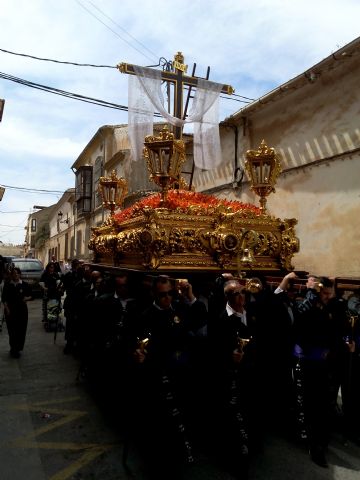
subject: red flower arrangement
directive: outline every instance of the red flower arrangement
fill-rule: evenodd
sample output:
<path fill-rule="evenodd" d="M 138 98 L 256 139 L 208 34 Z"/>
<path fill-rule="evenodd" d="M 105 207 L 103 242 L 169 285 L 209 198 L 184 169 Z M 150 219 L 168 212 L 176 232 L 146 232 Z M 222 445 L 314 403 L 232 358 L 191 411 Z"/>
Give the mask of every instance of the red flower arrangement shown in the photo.
<path fill-rule="evenodd" d="M 170 210 L 175 210 L 180 213 L 187 213 L 190 209 L 199 214 L 205 215 L 210 213 L 215 209 L 220 206 L 227 208 L 229 212 L 235 213 L 240 211 L 251 214 L 260 215 L 261 211 L 260 208 L 250 204 L 237 201 L 230 201 L 205 194 L 183 190 L 169 190 L 168 195 L 166 208 Z M 140 215 L 145 208 L 159 208 L 161 197 L 160 192 L 144 198 L 133 205 L 119 212 L 115 213 L 114 218 L 116 222 L 120 223 Z"/>

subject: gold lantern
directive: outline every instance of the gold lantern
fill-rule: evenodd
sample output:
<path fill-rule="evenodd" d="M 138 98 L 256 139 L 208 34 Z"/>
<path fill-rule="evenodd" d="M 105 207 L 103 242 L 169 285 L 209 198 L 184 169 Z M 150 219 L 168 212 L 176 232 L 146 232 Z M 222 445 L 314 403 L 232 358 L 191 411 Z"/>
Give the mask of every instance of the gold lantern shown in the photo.
<path fill-rule="evenodd" d="M 145 137 L 144 148 L 144 154 L 151 180 L 161 187 L 161 205 L 166 206 L 168 190 L 172 184 L 179 181 L 181 171 L 181 167 L 185 160 L 185 145 L 183 141 L 174 139 L 174 134 L 169 132 L 166 126 L 161 131 L 159 136 L 155 136 L 149 135 Z"/>
<path fill-rule="evenodd" d="M 103 207 L 109 209 L 111 217 L 113 216 L 116 208 L 121 206 L 123 202 L 125 196 L 127 192 L 127 181 L 122 177 L 117 177 L 116 171 L 114 169 L 111 173 L 110 177 L 100 177 L 99 182 L 99 193 L 101 194 Z"/>
<path fill-rule="evenodd" d="M 270 193 L 275 192 L 274 186 L 278 177 L 282 170 L 281 164 L 278 156 L 275 152 L 274 148 L 269 148 L 263 139 L 258 150 L 247 150 L 246 157 L 245 168 L 251 183 L 251 188 L 260 198 L 260 207 L 263 213 L 265 213 L 267 200 L 266 198 Z"/>

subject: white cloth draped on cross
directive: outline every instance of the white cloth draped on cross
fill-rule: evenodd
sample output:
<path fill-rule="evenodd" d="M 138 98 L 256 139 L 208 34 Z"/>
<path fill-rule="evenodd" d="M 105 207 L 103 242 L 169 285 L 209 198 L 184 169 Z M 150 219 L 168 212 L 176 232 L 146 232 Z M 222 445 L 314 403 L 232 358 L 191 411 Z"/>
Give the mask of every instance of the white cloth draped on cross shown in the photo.
<path fill-rule="evenodd" d="M 215 168 L 222 163 L 218 120 L 219 116 L 219 98 L 223 85 L 199 78 L 197 82 L 196 92 L 194 96 L 191 110 L 186 119 L 177 118 L 169 114 L 164 107 L 164 99 L 161 87 L 162 82 L 161 71 L 145 67 L 134 66 L 135 75 L 129 75 L 129 100 L 128 104 L 129 112 L 129 135 L 132 151 L 132 159 L 136 161 L 141 158 L 145 135 L 153 135 L 153 120 L 154 112 L 158 111 L 172 126 L 181 127 L 186 123 L 194 123 L 194 162 L 198 168 L 207 170 Z"/>

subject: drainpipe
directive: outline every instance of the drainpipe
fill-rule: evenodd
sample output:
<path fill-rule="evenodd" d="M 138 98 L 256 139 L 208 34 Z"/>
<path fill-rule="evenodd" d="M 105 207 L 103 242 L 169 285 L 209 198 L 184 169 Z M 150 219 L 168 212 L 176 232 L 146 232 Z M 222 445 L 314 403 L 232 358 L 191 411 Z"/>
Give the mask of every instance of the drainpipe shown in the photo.
<path fill-rule="evenodd" d="M 234 189 L 240 187 L 243 178 L 244 172 L 242 168 L 239 164 L 238 157 L 238 145 L 239 131 L 238 126 L 232 123 L 222 122 L 219 124 L 222 126 L 231 128 L 234 132 L 234 166 L 233 179 L 232 186 Z"/>

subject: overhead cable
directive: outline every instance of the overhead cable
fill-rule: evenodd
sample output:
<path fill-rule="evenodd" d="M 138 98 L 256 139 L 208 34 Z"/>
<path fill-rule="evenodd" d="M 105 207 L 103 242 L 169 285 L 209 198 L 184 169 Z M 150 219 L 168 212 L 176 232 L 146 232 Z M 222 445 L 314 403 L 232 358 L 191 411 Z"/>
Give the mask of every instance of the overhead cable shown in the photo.
<path fill-rule="evenodd" d="M 116 22 L 110 17 L 102 10 L 92 2 L 93 1 L 88 0 L 88 4 L 89 3 L 98 11 L 115 25 L 119 28 L 127 35 L 149 53 L 155 57 L 153 58 L 157 58 L 158 56 L 157 54 L 151 51 L 148 47 L 138 40 L 132 35 L 124 28 Z"/>
<path fill-rule="evenodd" d="M 155 60 L 154 59 L 150 57 L 137 48 L 125 39 L 117 32 L 104 22 L 96 15 L 78 0 L 76 0 L 79 5 L 91 15 L 95 18 L 106 27 L 116 35 L 129 46 L 129 47 L 134 49 L 139 53 L 150 60 L 151 61 Z"/>
<path fill-rule="evenodd" d="M 28 213 L 28 211 L 0 211 L 0 213 L 4 214 L 8 214 L 8 213 L 12 214 L 17 213 Z"/>
<path fill-rule="evenodd" d="M 55 190 L 35 189 L 36 188 L 19 187 L 1 184 L 1 186 L 8 189 L 12 189 L 26 191 L 32 193 L 41 193 L 58 194 L 62 194 L 65 192 L 63 191 Z"/>
<path fill-rule="evenodd" d="M 126 106 L 113 103 L 102 100 L 89 97 L 58 89 L 44 85 L 32 82 L 0 72 L 0 78 L 24 85 L 33 88 L 49 92 L 55 94 L 71 98 L 77 100 L 89 103 L 95 104 L 109 108 L 112 108 L 120 110 L 127 111 L 128 109 Z"/>
<path fill-rule="evenodd" d="M 30 81 L 1 72 L 0 73 L 0 78 L 27 86 L 36 89 L 45 91 L 51 93 L 69 98 L 87 103 L 98 105 L 103 107 L 115 109 L 123 111 L 128 111 L 128 107 L 124 105 L 117 104 L 99 99 L 94 98 L 81 95 L 40 84 L 35 83 Z M 160 118 L 162 117 L 159 112 L 155 112 L 153 116 Z M 233 100 L 244 103 L 249 103 L 241 100 L 234 99 Z M 220 97 L 222 98 L 231 99 L 228 97 Z"/>
<path fill-rule="evenodd" d="M 13 55 L 20 56 L 37 60 L 42 61 L 46 61 L 56 63 L 84 67 L 107 68 L 116 69 L 116 66 L 106 65 L 100 65 L 84 63 L 79 63 L 67 61 L 62 61 L 54 59 L 45 58 L 27 54 L 15 52 L 0 48 L 0 51 L 6 53 Z M 244 103 L 249 103 L 255 99 L 251 98 L 241 95 L 233 93 L 232 95 L 228 96 L 220 96 L 220 98 L 223 98 Z M 164 67 L 167 62 L 164 57 L 160 57 L 157 64 L 152 65 L 148 65 L 147 68 L 156 67 L 162 65 L 164 69 Z M 238 97 L 247 100 L 248 102 L 234 98 L 232 97 Z M 116 108 L 115 106 L 109 108 Z M 85 98 L 91 98 L 89 97 L 82 97 Z M 50 86 L 45 88 L 51 88 Z M 94 103 L 93 101 L 88 103 Z M 3 75 L 8 75 L 6 74 L 0 74 Z M 112 105 L 117 105 L 116 103 Z"/>
<path fill-rule="evenodd" d="M 116 66 L 106 65 L 100 65 L 84 63 L 79 63 L 67 61 L 63 61 L 52 59 L 39 57 L 27 54 L 14 52 L 0 48 L 0 51 L 6 53 L 27 58 L 43 61 L 51 62 L 55 63 L 72 65 L 77 66 L 85 67 L 106 68 L 110 68 L 114 69 L 118 68 Z"/>

